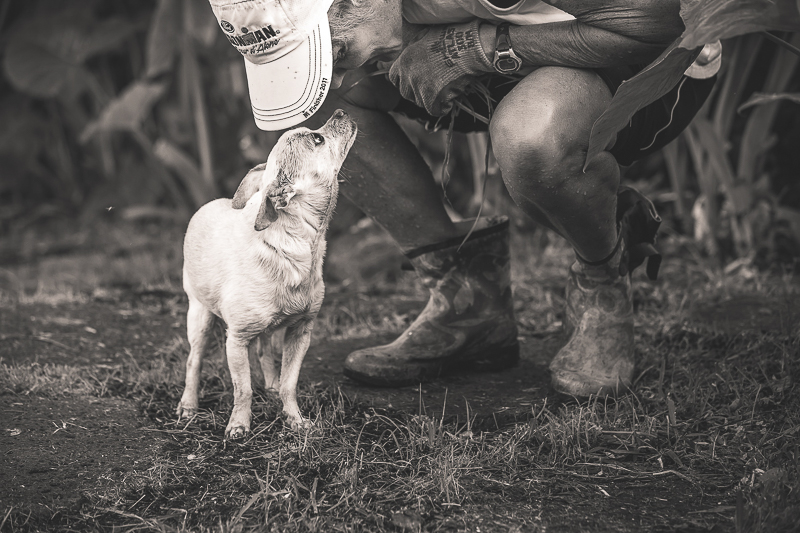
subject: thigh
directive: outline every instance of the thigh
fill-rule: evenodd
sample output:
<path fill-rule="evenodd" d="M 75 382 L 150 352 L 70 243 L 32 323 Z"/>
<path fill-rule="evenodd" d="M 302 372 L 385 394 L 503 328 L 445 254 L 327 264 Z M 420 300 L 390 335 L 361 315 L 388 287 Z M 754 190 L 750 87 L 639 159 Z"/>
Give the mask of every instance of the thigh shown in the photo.
<path fill-rule="evenodd" d="M 395 108 L 402 97 L 396 87 L 388 80 L 384 74 L 374 74 L 363 69 L 359 69 L 350 72 L 346 75 L 340 88 L 330 92 L 333 98 L 350 105 L 365 109 L 388 112 Z"/>

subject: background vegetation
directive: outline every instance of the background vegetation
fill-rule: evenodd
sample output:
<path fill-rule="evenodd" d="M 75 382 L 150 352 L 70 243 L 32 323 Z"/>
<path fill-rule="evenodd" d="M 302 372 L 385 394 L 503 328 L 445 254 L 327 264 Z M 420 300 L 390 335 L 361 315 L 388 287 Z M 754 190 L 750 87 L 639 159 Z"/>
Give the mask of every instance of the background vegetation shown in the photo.
<path fill-rule="evenodd" d="M 190 0 L 61 2 L 57 0 L 0 2 L 0 47 L 3 75 L 0 81 L 0 160 L 0 229 L 8 236 L 3 253 L 9 257 L 36 254 L 35 246 L 25 244 L 26 229 L 48 220 L 69 220 L 85 226 L 102 217 L 184 219 L 196 208 L 213 197 L 230 194 L 248 168 L 265 160 L 276 135 L 257 130 L 250 116 L 246 82 L 241 57 L 225 42 L 206 3 Z M 767 33 L 739 36 L 724 42 L 723 66 L 712 97 L 690 128 L 666 149 L 626 170 L 626 179 L 653 196 L 666 219 L 665 233 L 688 236 L 722 265 L 793 263 L 800 254 L 800 151 L 800 58 Z M 452 144 L 452 156 L 448 158 L 448 197 L 455 216 L 473 216 L 484 198 L 483 175 L 486 138 L 479 134 Z M 404 124 L 440 177 L 445 157 L 446 133 L 427 135 L 411 124 Z M 491 165 L 485 210 L 511 210 L 495 170 Z M 361 216 L 344 202 L 340 219 L 348 225 Z M 777 35 L 797 47 L 800 36 L 783 33 Z"/>

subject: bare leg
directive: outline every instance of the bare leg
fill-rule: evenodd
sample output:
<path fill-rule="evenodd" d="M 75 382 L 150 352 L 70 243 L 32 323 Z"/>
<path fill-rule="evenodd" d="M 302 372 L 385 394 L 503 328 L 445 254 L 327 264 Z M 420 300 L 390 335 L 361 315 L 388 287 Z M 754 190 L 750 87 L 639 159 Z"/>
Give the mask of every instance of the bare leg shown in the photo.
<path fill-rule="evenodd" d="M 591 127 L 610 101 L 611 93 L 598 75 L 591 71 L 545 66 L 525 77 L 498 105 L 490 130 L 494 149 L 504 180 L 513 199 L 532 218 L 556 231 L 570 242 L 580 256 L 589 261 L 602 260 L 610 254 L 616 242 L 616 195 L 620 178 L 618 164 L 610 153 L 604 152 L 594 159 L 585 173 L 583 167 Z"/>
<path fill-rule="evenodd" d="M 583 167 L 592 125 L 605 108 L 612 95 L 597 74 L 590 71 L 553 67 L 538 69 L 520 82 L 499 105 L 491 129 L 496 155 L 509 191 L 520 207 L 533 217 L 548 224 L 571 243 L 579 257 L 570 269 L 566 293 L 567 309 L 565 325 L 571 333 L 570 339 L 550 363 L 552 385 L 557 391 L 574 396 L 611 395 L 624 391 L 632 383 L 635 363 L 633 308 L 629 277 L 620 275 L 619 264 L 625 244 L 617 246 L 616 207 L 620 176 L 617 162 L 607 150 L 592 160 L 585 173 Z"/>
<path fill-rule="evenodd" d="M 231 416 L 225 432 L 225 438 L 237 439 L 243 437 L 250 429 L 252 394 L 251 378 L 248 351 L 249 339 L 244 339 L 233 332 L 229 331 L 226 346 L 226 352 L 228 364 L 232 379 L 234 391 L 234 404 Z"/>
<path fill-rule="evenodd" d="M 187 316 L 187 334 L 190 347 L 190 352 L 186 364 L 186 377 L 185 388 L 176 411 L 179 417 L 192 417 L 198 409 L 198 394 L 202 361 L 204 355 L 211 337 L 211 333 L 215 320 L 215 316 L 197 300 L 189 296 L 189 308 Z"/>
<path fill-rule="evenodd" d="M 310 426 L 310 421 L 302 417 L 297 403 L 296 392 L 300 369 L 310 343 L 313 321 L 306 320 L 287 328 L 286 333 L 281 371 L 280 394 L 283 404 L 283 410 L 291 427 L 297 429 Z"/>

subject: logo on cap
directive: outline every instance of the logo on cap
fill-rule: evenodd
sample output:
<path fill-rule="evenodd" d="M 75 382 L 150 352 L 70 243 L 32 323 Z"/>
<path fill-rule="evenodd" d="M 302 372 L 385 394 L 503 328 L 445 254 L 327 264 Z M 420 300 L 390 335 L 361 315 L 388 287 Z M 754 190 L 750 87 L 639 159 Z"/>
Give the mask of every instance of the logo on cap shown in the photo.
<path fill-rule="evenodd" d="M 229 22 L 225 20 L 220 20 L 220 25 L 223 30 L 228 33 L 233 33 L 235 30 L 234 26 Z"/>
<path fill-rule="evenodd" d="M 274 29 L 270 24 L 261 28 L 257 28 L 251 31 L 248 27 L 241 27 L 241 35 L 226 35 L 226 38 L 243 54 L 254 54 L 265 51 L 276 46 L 280 41 L 279 35 L 282 31 Z M 244 48 L 249 47 L 259 44 L 253 48 Z"/>

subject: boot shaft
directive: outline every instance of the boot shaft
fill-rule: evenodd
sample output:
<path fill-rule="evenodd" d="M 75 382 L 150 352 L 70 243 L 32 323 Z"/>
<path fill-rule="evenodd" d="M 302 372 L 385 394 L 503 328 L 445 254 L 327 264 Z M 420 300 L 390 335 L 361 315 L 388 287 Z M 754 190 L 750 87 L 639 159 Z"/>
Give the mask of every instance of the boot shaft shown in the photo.
<path fill-rule="evenodd" d="M 454 304 L 457 310 L 466 306 L 507 308 L 512 299 L 510 272 L 510 242 L 509 223 L 507 217 L 492 217 L 481 221 L 486 226 L 474 231 L 466 241 L 461 237 L 409 252 L 407 256 L 426 287 Z M 472 223 L 459 223 L 466 227 L 465 234 Z"/>

